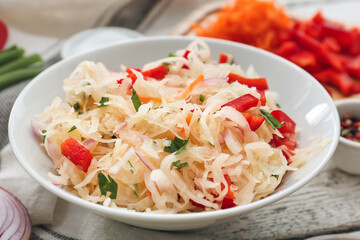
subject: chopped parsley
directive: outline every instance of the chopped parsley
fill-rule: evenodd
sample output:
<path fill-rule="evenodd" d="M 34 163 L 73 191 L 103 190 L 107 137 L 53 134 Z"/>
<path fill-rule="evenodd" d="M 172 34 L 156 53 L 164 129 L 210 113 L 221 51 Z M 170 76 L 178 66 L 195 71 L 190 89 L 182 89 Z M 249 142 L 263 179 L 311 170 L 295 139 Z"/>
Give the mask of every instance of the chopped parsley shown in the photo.
<path fill-rule="evenodd" d="M 174 166 L 179 170 L 184 167 L 188 166 L 188 163 L 186 162 L 181 163 L 181 162 L 182 161 L 178 160 L 173 162 L 170 164 Z"/>
<path fill-rule="evenodd" d="M 142 104 L 141 102 L 139 98 L 139 97 L 134 89 L 132 89 L 132 93 L 133 91 L 131 99 L 133 103 L 134 109 L 135 107 L 135 109 L 137 113 L 139 108 Z"/>
<path fill-rule="evenodd" d="M 79 110 L 80 108 L 80 106 L 78 102 L 73 105 L 74 110 Z"/>
<path fill-rule="evenodd" d="M 113 155 L 113 153 L 110 153 L 110 157 L 114 156 Z"/>
<path fill-rule="evenodd" d="M 204 102 L 205 98 L 205 96 L 201 94 L 200 93 L 199 100 L 202 102 Z"/>
<path fill-rule="evenodd" d="M 138 185 L 136 184 L 134 184 L 134 188 L 133 192 L 136 197 L 139 197 L 138 192 Z"/>
<path fill-rule="evenodd" d="M 110 175 L 108 175 L 108 179 L 102 172 L 98 173 L 98 182 L 101 194 L 102 197 L 102 195 L 106 196 L 106 193 L 109 192 L 111 193 L 109 197 L 112 199 L 116 199 L 118 187 L 118 185 Z"/>
<path fill-rule="evenodd" d="M 173 64 L 169 62 L 163 62 L 162 65 L 165 66 L 165 67 L 168 73 L 170 71 L 169 66 L 169 65 Z"/>
<path fill-rule="evenodd" d="M 83 137 L 81 137 L 81 141 L 84 141 L 86 139 Z"/>
<path fill-rule="evenodd" d="M 281 108 L 280 104 L 276 103 L 276 106 L 279 108 Z"/>
<path fill-rule="evenodd" d="M 111 136 L 112 139 L 116 139 L 117 137 L 114 135 Z"/>
<path fill-rule="evenodd" d="M 274 130 L 283 126 L 283 124 L 276 119 L 272 114 L 262 109 L 260 109 L 260 115 L 264 117 L 265 117 L 266 120 L 269 124 Z"/>
<path fill-rule="evenodd" d="M 107 103 L 109 101 L 109 97 L 102 97 L 99 103 L 100 103 L 99 107 L 104 107 L 108 105 L 104 103 Z"/>
<path fill-rule="evenodd" d="M 42 138 L 42 143 L 44 143 L 46 138 L 46 134 L 44 133 L 48 132 L 46 130 L 42 130 L 41 133 L 42 133 L 42 137 L 41 140 Z"/>
<path fill-rule="evenodd" d="M 69 133 L 75 130 L 76 129 L 78 128 L 74 125 L 75 126 L 72 126 L 68 132 Z"/>
<path fill-rule="evenodd" d="M 209 140 L 208 143 L 208 144 L 213 147 L 214 147 L 214 143 L 213 145 Z"/>
<path fill-rule="evenodd" d="M 170 146 L 165 146 L 163 151 L 171 153 L 175 152 L 175 156 L 176 155 L 180 154 L 184 149 L 185 151 L 186 146 L 190 139 L 189 137 L 187 140 L 181 139 L 175 136 L 174 140 L 171 140 L 171 142 Z"/>
<path fill-rule="evenodd" d="M 130 161 L 128 159 L 128 163 L 130 166 L 131 167 L 130 170 L 131 173 L 134 173 L 134 169 L 135 171 L 134 167 Z"/>
<path fill-rule="evenodd" d="M 271 174 L 271 177 L 275 177 L 278 181 L 279 175 L 275 174 L 277 175 L 274 174 Z"/>
<path fill-rule="evenodd" d="M 176 57 L 178 56 L 172 53 L 169 53 L 168 57 Z"/>

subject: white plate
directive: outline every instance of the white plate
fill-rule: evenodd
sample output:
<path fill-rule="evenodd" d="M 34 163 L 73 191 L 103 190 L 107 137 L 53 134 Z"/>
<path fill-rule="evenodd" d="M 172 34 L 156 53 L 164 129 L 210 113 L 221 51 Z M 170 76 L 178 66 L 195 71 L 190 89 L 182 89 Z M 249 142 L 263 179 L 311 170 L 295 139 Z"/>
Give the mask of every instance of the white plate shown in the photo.
<path fill-rule="evenodd" d="M 144 36 L 136 31 L 130 29 L 119 27 L 100 27 L 86 30 L 78 33 L 69 38 L 64 44 L 61 51 L 61 56 L 63 59 L 90 51 L 119 42 Z"/>
<path fill-rule="evenodd" d="M 246 69 L 251 63 L 260 75 L 267 78 L 271 90 L 278 92 L 280 96 L 280 105 L 295 121 L 298 127 L 302 130 L 298 138 L 301 147 L 304 147 L 312 136 L 317 135 L 334 139 L 317 156 L 307 161 L 305 165 L 287 176 L 282 187 L 272 195 L 261 200 L 245 205 L 223 210 L 208 212 L 181 214 L 157 214 L 136 212 L 119 209 L 113 209 L 86 201 L 50 183 L 47 172 L 54 172 L 51 161 L 34 137 L 30 128 L 30 121 L 48 105 L 55 96 L 65 97 L 62 88 L 63 81 L 82 60 L 102 61 L 111 70 L 117 70 L 121 63 L 132 67 L 139 67 L 148 62 L 162 58 L 175 50 L 184 48 L 194 39 L 190 37 L 150 37 L 120 43 L 64 60 L 47 69 L 30 82 L 18 97 L 12 110 L 9 122 L 9 136 L 11 145 L 16 156 L 22 166 L 34 179 L 51 192 L 68 201 L 113 219 L 123 222 L 142 227 L 163 230 L 178 230 L 199 228 L 210 225 L 218 220 L 246 213 L 267 205 L 283 198 L 297 190 L 312 179 L 325 165 L 332 155 L 338 142 L 339 134 L 339 117 L 333 101 L 321 85 L 305 71 L 293 64 L 271 53 L 248 46 L 228 41 L 213 39 L 205 39 L 211 48 L 213 59 L 217 59 L 220 52 L 232 53 L 236 62 Z"/>

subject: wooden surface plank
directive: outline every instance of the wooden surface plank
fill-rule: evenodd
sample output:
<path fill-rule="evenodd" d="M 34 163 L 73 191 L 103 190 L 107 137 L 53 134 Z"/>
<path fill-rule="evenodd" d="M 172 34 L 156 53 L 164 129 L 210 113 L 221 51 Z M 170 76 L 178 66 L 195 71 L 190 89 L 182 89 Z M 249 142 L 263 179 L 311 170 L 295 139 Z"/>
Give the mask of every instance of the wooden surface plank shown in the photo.
<path fill-rule="evenodd" d="M 355 175 L 350 175 L 337 169 L 330 163 L 329 166 L 325 169 L 308 184 L 300 190 L 278 202 L 245 215 L 222 222 L 211 228 L 211 227 L 200 233 L 214 239 L 253 239 L 303 239 L 307 237 L 334 232 L 344 232 L 358 230 L 360 229 L 360 177 Z"/>

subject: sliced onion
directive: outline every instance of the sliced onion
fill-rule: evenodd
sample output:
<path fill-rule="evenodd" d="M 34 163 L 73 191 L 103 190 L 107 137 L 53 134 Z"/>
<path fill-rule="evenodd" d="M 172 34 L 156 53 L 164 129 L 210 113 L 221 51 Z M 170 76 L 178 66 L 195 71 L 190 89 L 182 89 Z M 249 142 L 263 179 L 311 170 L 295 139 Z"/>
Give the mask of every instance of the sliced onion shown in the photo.
<path fill-rule="evenodd" d="M 117 133 L 118 131 L 127 125 L 127 122 L 123 122 L 115 126 L 115 129 L 113 130 L 113 134 Z"/>
<path fill-rule="evenodd" d="M 229 121 L 231 121 L 235 123 L 242 129 L 246 127 L 246 125 L 249 129 L 249 125 L 247 121 L 241 113 L 234 108 L 233 107 L 225 106 L 226 107 L 221 107 L 223 108 L 219 111 L 219 115 L 220 113 L 222 117 Z"/>
<path fill-rule="evenodd" d="M 173 184 L 170 182 L 168 178 L 161 169 L 156 169 L 152 171 L 151 170 L 150 179 L 155 182 L 157 186 L 160 191 L 160 194 L 165 192 L 170 193 L 176 193 L 176 191 Z"/>
<path fill-rule="evenodd" d="M 225 133 L 225 134 L 224 138 L 226 145 L 230 151 L 234 154 L 238 154 L 242 149 L 241 145 L 234 137 L 232 133 L 228 128 Z"/>
<path fill-rule="evenodd" d="M 42 125 L 37 121 L 31 120 L 30 122 L 31 128 L 35 136 L 37 137 L 40 142 L 42 138 L 41 130 L 42 131 L 44 129 Z"/>
<path fill-rule="evenodd" d="M 219 132 L 218 138 L 220 146 L 221 145 L 225 144 L 224 136 L 220 133 Z"/>
<path fill-rule="evenodd" d="M 13 195 L 1 187 L 0 188 L 0 233 L 1 239 L 29 239 L 31 234 L 31 221 L 28 213 L 26 209 L 22 203 Z"/>
<path fill-rule="evenodd" d="M 135 153 L 134 149 L 132 146 L 123 156 L 123 157 L 119 159 L 117 163 L 112 167 L 110 168 L 108 172 L 111 174 L 117 174 L 120 170 L 122 166 L 123 163 L 128 161 Z"/>
<path fill-rule="evenodd" d="M 151 171 L 155 170 L 154 169 L 154 168 L 150 162 L 143 157 L 139 151 L 135 150 L 135 153 L 147 168 Z"/>
<path fill-rule="evenodd" d="M 204 80 L 203 83 L 204 84 L 222 84 L 227 83 L 227 80 L 229 79 L 225 78 L 208 78 Z"/>
<path fill-rule="evenodd" d="M 84 142 L 84 146 L 91 151 L 93 150 L 97 142 L 93 139 L 88 139 L 88 140 Z"/>
<path fill-rule="evenodd" d="M 50 157 L 53 161 L 53 162 L 57 162 L 61 157 L 61 156 L 57 150 L 56 144 L 54 144 L 49 141 L 47 141 L 47 152 Z"/>

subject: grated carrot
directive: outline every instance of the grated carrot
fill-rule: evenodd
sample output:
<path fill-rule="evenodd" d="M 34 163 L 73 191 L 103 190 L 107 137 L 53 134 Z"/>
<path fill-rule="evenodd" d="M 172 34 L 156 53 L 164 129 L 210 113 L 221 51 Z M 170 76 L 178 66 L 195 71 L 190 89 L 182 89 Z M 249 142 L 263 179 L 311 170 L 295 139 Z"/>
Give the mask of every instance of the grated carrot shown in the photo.
<path fill-rule="evenodd" d="M 193 113 L 191 112 L 189 113 L 188 114 L 186 118 L 186 121 L 187 125 L 190 125 L 191 120 L 193 116 Z"/>
<path fill-rule="evenodd" d="M 203 25 L 199 24 L 194 24 L 192 28 L 198 36 L 210 37 L 230 40 L 255 46 L 267 50 L 274 50 L 279 44 L 278 36 L 280 32 L 293 26 L 293 20 L 288 16 L 286 14 L 283 8 L 276 6 L 275 1 L 247 0 L 236 0 L 231 3 L 223 7 L 216 15 L 214 20 L 207 20 Z"/>
<path fill-rule="evenodd" d="M 158 97 L 143 97 L 139 96 L 139 99 L 141 103 L 147 103 L 151 101 L 155 102 L 156 103 L 162 103 L 162 99 Z"/>
<path fill-rule="evenodd" d="M 195 86 L 204 80 L 204 76 L 201 74 L 192 82 L 191 83 L 191 84 L 182 91 L 182 93 L 176 96 L 175 95 L 175 100 L 182 100 L 187 98 L 190 93 L 191 93 Z"/>

